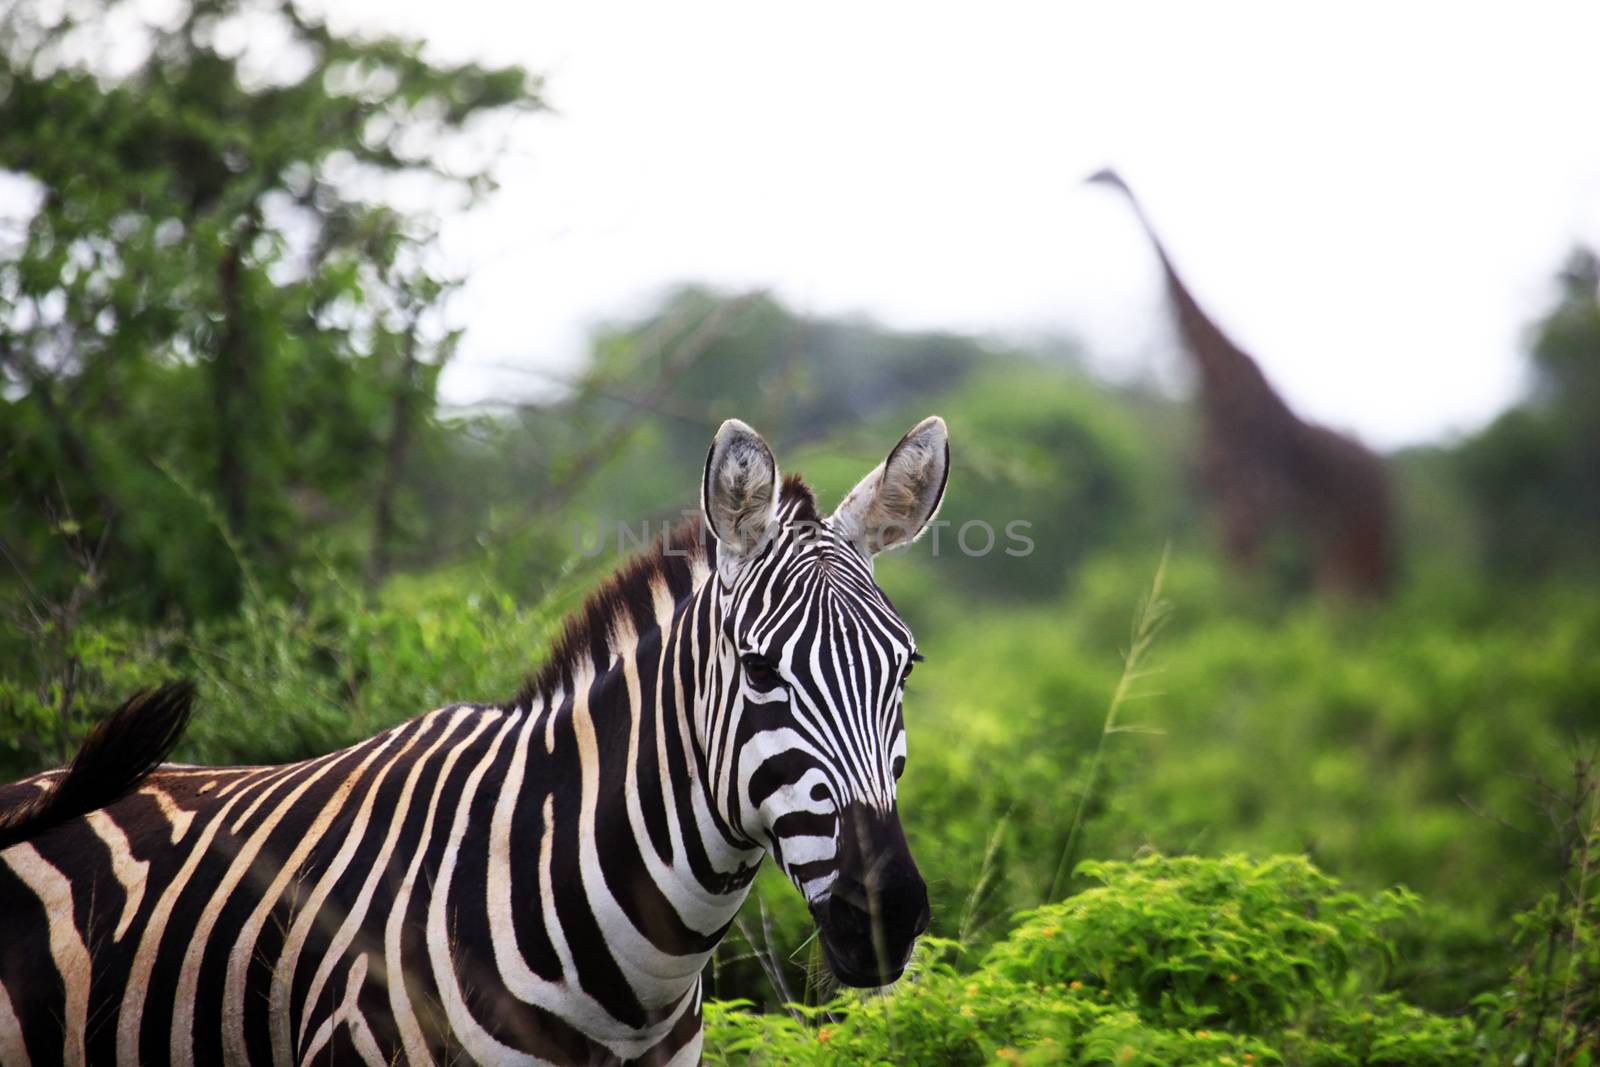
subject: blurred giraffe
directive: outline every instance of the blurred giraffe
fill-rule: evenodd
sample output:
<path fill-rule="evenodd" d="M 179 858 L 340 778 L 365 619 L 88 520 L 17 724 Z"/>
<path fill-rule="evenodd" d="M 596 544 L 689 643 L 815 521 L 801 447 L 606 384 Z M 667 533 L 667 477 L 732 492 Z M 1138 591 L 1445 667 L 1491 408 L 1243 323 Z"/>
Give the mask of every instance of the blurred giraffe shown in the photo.
<path fill-rule="evenodd" d="M 1181 338 L 1199 370 L 1202 434 L 1201 474 L 1207 493 L 1219 512 L 1228 556 L 1243 566 L 1255 566 L 1272 531 L 1286 525 L 1310 553 L 1318 589 L 1362 596 L 1382 596 L 1390 586 L 1394 565 L 1390 507 L 1386 474 L 1381 459 L 1352 438 L 1299 419 L 1274 390 L 1255 361 L 1232 342 L 1194 300 L 1129 187 L 1112 169 L 1098 171 L 1089 181 L 1112 186 L 1126 195 L 1160 258 Z"/>

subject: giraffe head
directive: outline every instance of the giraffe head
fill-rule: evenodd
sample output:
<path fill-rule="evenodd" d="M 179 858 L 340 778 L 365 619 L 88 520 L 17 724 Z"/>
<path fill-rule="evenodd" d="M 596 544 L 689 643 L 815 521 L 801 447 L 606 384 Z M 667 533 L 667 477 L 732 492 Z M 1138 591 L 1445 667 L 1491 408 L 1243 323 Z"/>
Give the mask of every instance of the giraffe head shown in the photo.
<path fill-rule="evenodd" d="M 736 419 L 723 424 L 707 456 L 701 506 L 717 543 L 707 638 L 713 642 L 704 728 L 708 769 L 723 816 L 735 832 L 766 849 L 808 900 L 830 968 L 844 984 L 878 987 L 898 978 L 929 919 L 927 891 L 901 829 L 895 787 L 906 763 L 903 687 L 918 656 L 912 635 L 873 578 L 873 557 L 916 539 L 933 519 L 942 500 L 948 469 L 947 431 L 943 420 L 932 416 L 910 430 L 829 516 L 819 515 L 809 490 L 796 480 L 780 482 L 774 455 L 758 434 Z"/>

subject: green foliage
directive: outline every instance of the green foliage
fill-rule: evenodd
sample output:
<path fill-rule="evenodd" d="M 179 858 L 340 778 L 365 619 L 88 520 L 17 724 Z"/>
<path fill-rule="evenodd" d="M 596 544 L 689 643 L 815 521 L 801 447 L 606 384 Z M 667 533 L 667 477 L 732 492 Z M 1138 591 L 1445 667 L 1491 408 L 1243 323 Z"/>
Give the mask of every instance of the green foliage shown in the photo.
<path fill-rule="evenodd" d="M 1554 890 L 1513 918 L 1513 943 L 1521 958 L 1507 985 L 1477 998 L 1484 1045 L 1506 1060 L 1590 1064 L 1600 1058 L 1600 776 L 1600 762 L 1591 754 L 1575 761 L 1573 777 L 1563 788 L 1552 788 L 1545 801 L 1565 866 Z"/>
<path fill-rule="evenodd" d="M 1486 562 L 1493 572 L 1516 578 L 1549 574 L 1558 569 L 1594 571 L 1596 563 L 1595 545 L 1600 542 L 1600 436 L 1594 432 L 1600 417 L 1600 258 L 1590 249 L 1575 250 L 1560 278 L 1560 292 L 1555 306 L 1534 331 L 1532 354 L 1539 385 L 1533 398 L 1500 418 L 1483 433 L 1465 444 L 1458 455 L 1461 474 L 1476 500 L 1486 502 L 1475 517 L 1480 528 Z"/>
<path fill-rule="evenodd" d="M 1400 890 L 1366 896 L 1345 890 L 1301 857 L 1279 857 L 1257 863 L 1237 856 L 1213 860 L 1149 856 L 1135 862 L 1087 864 L 1083 871 L 1099 885 L 1066 900 L 1030 911 L 971 971 L 957 966 L 961 945 L 936 940 L 924 945 L 916 969 L 886 996 L 845 995 L 787 1016 L 752 1014 L 747 1001 L 707 1005 L 709 1063 L 848 1063 L 1307 1064 L 1461 1064 L 1474 1062 L 1472 1029 L 1465 1020 L 1440 1018 L 1381 990 L 1394 927 L 1414 908 L 1414 898 Z"/>
<path fill-rule="evenodd" d="M 0 530 L 13 566 L 28 573 L 31 596 L 57 597 L 79 577 L 82 563 L 53 534 L 63 516 L 82 527 L 118 615 L 211 617 L 235 606 L 240 590 L 228 552 L 159 467 L 174 469 L 214 498 L 264 580 L 279 589 L 307 558 L 310 531 L 330 535 L 370 509 L 380 563 L 392 538 L 405 454 L 414 438 L 430 433 L 435 378 L 456 340 L 437 320 L 453 281 L 430 267 L 431 221 L 402 214 L 371 194 L 396 178 L 428 179 L 470 198 L 489 188 L 481 167 L 451 174 L 440 162 L 451 139 L 497 111 L 536 104 L 535 88 L 521 70 L 427 64 L 415 42 L 339 38 L 286 1 L 192 0 L 161 25 L 144 27 L 143 54 L 131 71 L 115 74 L 92 66 L 114 4 L 70 7 L 59 17 L 22 4 L 0 20 L 0 161 L 37 191 L 37 208 L 15 219 L 23 237 L 0 253 L 0 472 L 11 491 Z"/>
<path fill-rule="evenodd" d="M 185 758 L 201 763 L 282 762 L 331 751 L 449 702 L 507 700 L 532 668 L 533 650 L 548 646 L 560 617 L 546 601 L 523 606 L 507 594 L 440 586 L 392 593 L 375 603 L 356 585 L 329 570 L 303 576 L 300 585 L 312 594 L 294 603 L 275 599 L 246 603 L 237 619 L 202 627 L 195 636 L 187 658 L 202 682 L 200 699 L 207 712 L 197 717 L 180 751 Z"/>
<path fill-rule="evenodd" d="M 1401 891 L 1370 899 L 1339 891 L 1337 883 L 1302 858 L 1281 858 L 1258 864 L 1234 856 L 1219 860 L 1149 857 L 1131 864 L 1086 863 L 1079 874 L 1101 885 L 1027 914 L 1017 929 L 990 953 L 986 965 L 1012 978 L 1033 983 L 1075 981 L 1104 990 L 1109 998 L 1165 1025 L 1196 1027 L 1230 1023 L 1255 1033 L 1282 1023 L 1309 1006 L 1335 999 L 1354 966 L 1384 951 L 1383 927 L 1397 922 L 1414 902 Z"/>
<path fill-rule="evenodd" d="M 1305 848 L 1347 877 L 1377 871 L 1465 906 L 1503 910 L 1536 894 L 1552 870 L 1537 844 L 1473 812 L 1517 813 L 1525 809 L 1523 773 L 1556 773 L 1569 736 L 1600 701 L 1600 676 L 1582 650 L 1600 635 L 1600 610 L 1578 601 L 1484 624 L 1413 604 L 1364 618 L 1311 607 L 1260 619 L 1201 609 L 1217 574 L 1191 558 L 1175 557 L 1166 588 L 1178 611 L 1152 661 L 1163 672 L 1149 684 L 1162 695 L 1129 706 L 1124 723 L 1159 733 L 1117 735 L 1106 748 L 1107 795 L 1091 803 L 1082 855 L 1120 855 L 1150 844 L 1166 849 Z M 902 800 L 914 846 L 931 850 L 950 884 L 937 888 L 946 913 L 964 900 L 990 827 L 1009 815 L 998 909 L 1017 908 L 1042 899 L 1100 733 L 1100 710 L 1116 682 L 1117 651 L 1110 636 L 1121 631 L 1131 576 L 1115 610 L 1096 602 L 1103 580 L 1092 566 L 1081 579 L 1085 593 L 1064 606 L 1025 612 L 970 610 L 957 631 L 918 629 L 931 657 L 913 682 L 909 708 L 914 734 Z"/>
<path fill-rule="evenodd" d="M 579 403 L 587 410 L 610 418 L 625 410 L 638 394 L 635 384 L 659 369 L 663 403 L 671 413 L 700 413 L 720 424 L 717 413 L 737 409 L 783 452 L 801 443 L 832 436 L 947 391 L 1001 352 L 972 338 L 949 334 L 897 332 L 854 318 L 805 319 L 765 293 L 734 298 L 692 285 L 667 296 L 658 311 L 637 321 L 613 324 L 595 338 L 593 371 L 580 385 Z M 666 450 L 661 457 L 695 464 L 704 456 L 705 434 L 699 419 L 669 419 L 658 426 Z"/>
<path fill-rule="evenodd" d="M 0 679 L 0 776 L 9 779 L 64 760 L 77 746 L 91 710 L 104 713 L 134 691 L 167 679 L 192 676 L 200 681 L 198 712 L 177 752 L 177 759 L 206 764 L 281 762 L 327 753 L 450 702 L 507 700 L 535 665 L 538 651 L 548 646 L 572 591 L 525 603 L 467 582 L 399 583 L 377 599 L 333 568 L 323 566 L 297 575 L 300 598 L 248 596 L 236 617 L 208 622 L 187 631 L 140 628 L 126 622 L 82 625 L 72 633 L 70 650 L 76 657 L 68 721 L 61 721 L 62 681 L 41 668 L 44 685 L 27 685 L 10 675 Z"/>
<path fill-rule="evenodd" d="M 165 657 L 178 637 L 174 632 L 117 619 L 88 627 L 65 627 L 58 618 L 43 622 L 34 640 L 0 639 L 0 655 L 8 667 L 0 677 L 0 779 L 9 780 L 66 762 L 77 748 L 92 712 L 106 712 L 136 690 L 179 677 L 180 671 Z"/>

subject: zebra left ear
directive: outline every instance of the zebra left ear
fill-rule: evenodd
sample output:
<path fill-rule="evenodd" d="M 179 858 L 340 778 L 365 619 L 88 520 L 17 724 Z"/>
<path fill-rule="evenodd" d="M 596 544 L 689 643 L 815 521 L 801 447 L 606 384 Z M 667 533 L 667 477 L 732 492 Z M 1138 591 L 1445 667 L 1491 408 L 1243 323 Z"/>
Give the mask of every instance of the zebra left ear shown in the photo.
<path fill-rule="evenodd" d="M 936 515 L 945 492 L 949 465 L 948 432 L 944 420 L 937 416 L 929 416 L 900 439 L 883 462 L 857 484 L 834 511 L 829 521 L 839 534 L 858 545 L 867 556 L 916 541 Z"/>
<path fill-rule="evenodd" d="M 730 419 L 722 424 L 708 453 L 701 490 L 702 512 L 728 560 L 742 559 L 762 545 L 775 518 L 779 490 L 776 460 L 765 441 L 748 425 L 737 419 Z"/>

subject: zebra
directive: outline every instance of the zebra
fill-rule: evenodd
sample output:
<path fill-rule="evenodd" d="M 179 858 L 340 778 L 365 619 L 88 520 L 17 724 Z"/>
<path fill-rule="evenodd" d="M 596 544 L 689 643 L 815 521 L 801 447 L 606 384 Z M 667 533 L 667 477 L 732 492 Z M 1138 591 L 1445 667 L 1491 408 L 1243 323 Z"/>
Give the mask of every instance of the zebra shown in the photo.
<path fill-rule="evenodd" d="M 919 657 L 912 635 L 874 579 L 874 556 L 914 541 L 936 517 L 950 467 L 946 423 L 933 416 L 918 423 L 827 517 L 801 478 L 782 478 L 767 442 L 738 419 L 721 425 L 704 463 L 699 511 L 621 569 L 570 617 L 542 668 L 509 703 L 448 705 L 341 751 L 285 766 L 202 767 L 162 762 L 187 721 L 194 691 L 181 683 L 137 695 L 95 730 L 69 766 L 0 789 L 0 1064 L 156 1064 L 696 1063 L 703 1047 L 702 974 L 768 853 L 809 904 L 827 965 L 842 984 L 871 988 L 898 980 L 930 918 L 928 894 L 900 824 L 895 791 L 906 760 L 902 689 Z"/>

